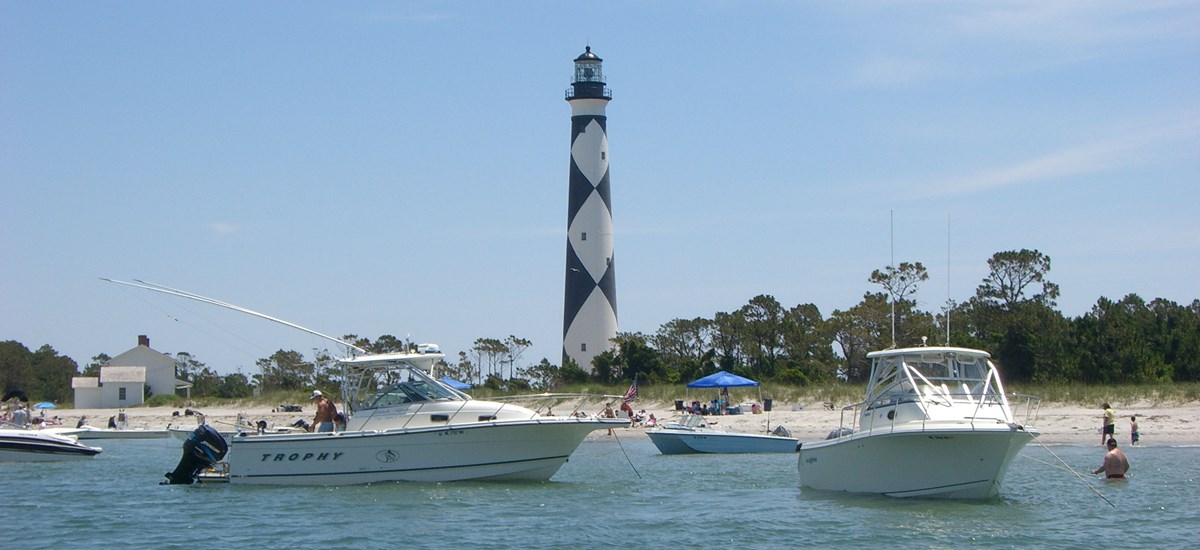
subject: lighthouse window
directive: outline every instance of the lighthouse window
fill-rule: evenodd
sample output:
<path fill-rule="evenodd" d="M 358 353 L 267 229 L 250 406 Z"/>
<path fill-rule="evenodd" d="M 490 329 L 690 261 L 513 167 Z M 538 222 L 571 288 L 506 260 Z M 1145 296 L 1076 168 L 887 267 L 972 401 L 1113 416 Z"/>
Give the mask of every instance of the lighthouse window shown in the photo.
<path fill-rule="evenodd" d="M 585 232 L 581 232 L 581 239 L 582 241 L 586 241 L 587 239 L 587 233 Z"/>
<path fill-rule="evenodd" d="M 581 350 L 582 352 L 586 352 L 587 351 L 586 344 L 587 343 L 581 343 Z"/>
<path fill-rule="evenodd" d="M 606 160 L 606 151 L 601 151 L 601 160 Z"/>

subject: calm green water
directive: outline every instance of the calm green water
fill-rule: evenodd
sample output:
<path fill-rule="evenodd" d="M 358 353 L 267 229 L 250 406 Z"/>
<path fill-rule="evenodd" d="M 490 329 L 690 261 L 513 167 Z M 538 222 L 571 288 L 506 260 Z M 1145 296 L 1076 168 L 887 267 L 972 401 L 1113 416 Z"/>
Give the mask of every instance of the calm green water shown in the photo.
<path fill-rule="evenodd" d="M 90 462 L 0 464 L 0 495 L 6 505 L 5 539 L 21 548 L 75 547 L 97 545 L 148 548 L 281 548 L 288 547 L 353 548 L 443 548 L 470 545 L 485 548 L 685 548 L 866 547 L 880 545 L 929 548 L 968 546 L 1086 548 L 1192 548 L 1200 538 L 1200 490 L 1200 447 L 1147 447 L 1127 449 L 1135 476 L 1127 482 L 1107 482 L 1084 474 L 1116 507 L 1111 507 L 1039 446 L 1028 447 L 1010 470 L 1002 497 L 982 502 L 910 500 L 802 492 L 799 488 L 794 455 L 660 456 L 647 439 L 586 441 L 550 483 L 391 484 L 323 488 L 305 487 L 158 486 L 163 473 L 174 467 L 181 453 L 177 440 L 101 441 L 105 451 Z M 1055 447 L 1054 451 L 1081 474 L 1095 468 L 1103 458 L 1101 447 Z"/>

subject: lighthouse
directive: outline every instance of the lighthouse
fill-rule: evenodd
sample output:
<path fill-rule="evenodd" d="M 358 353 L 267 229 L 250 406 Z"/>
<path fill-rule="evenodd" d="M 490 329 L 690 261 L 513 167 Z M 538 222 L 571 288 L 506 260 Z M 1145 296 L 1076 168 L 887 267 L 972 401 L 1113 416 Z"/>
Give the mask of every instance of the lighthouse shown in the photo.
<path fill-rule="evenodd" d="M 570 359 L 582 370 L 591 371 L 593 357 L 611 348 L 611 339 L 617 335 L 616 293 L 612 212 L 605 108 L 612 97 L 602 73 L 602 60 L 588 48 L 574 60 L 574 77 L 565 97 L 571 107 L 571 145 L 567 226 L 563 344 L 563 365 Z"/>

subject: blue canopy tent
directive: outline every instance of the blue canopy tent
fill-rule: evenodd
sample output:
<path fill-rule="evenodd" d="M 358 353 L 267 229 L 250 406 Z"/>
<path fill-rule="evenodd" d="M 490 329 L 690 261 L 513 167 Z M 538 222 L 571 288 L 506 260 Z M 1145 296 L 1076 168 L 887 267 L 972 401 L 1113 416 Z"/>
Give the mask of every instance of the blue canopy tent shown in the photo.
<path fill-rule="evenodd" d="M 736 375 L 723 370 L 689 383 L 685 386 L 689 389 L 706 388 L 721 388 L 721 393 L 726 399 L 728 396 L 727 387 L 755 387 L 759 386 L 759 382 Z M 737 411 L 731 414 L 736 414 L 740 413 L 740 408 L 733 409 Z M 759 399 L 761 402 L 761 389 Z"/>
<path fill-rule="evenodd" d="M 758 382 L 722 370 L 710 375 L 691 382 L 687 384 L 687 388 L 714 388 L 737 387 L 759 386 Z"/>
<path fill-rule="evenodd" d="M 473 386 L 469 384 L 456 380 L 448 376 L 442 376 L 439 380 L 444 383 L 453 388 L 461 391 L 471 389 Z"/>

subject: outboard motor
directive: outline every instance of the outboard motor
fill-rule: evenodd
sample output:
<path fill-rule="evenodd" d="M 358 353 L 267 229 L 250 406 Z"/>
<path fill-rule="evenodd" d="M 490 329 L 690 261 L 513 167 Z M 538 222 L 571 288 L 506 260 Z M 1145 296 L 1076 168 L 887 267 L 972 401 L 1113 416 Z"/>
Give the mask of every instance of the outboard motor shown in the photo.
<path fill-rule="evenodd" d="M 166 474 L 167 481 L 161 484 L 193 484 L 200 471 L 214 464 L 224 458 L 228 450 L 228 443 L 218 431 L 207 424 L 203 424 L 198 427 L 183 444 L 183 456 L 174 471 Z"/>

